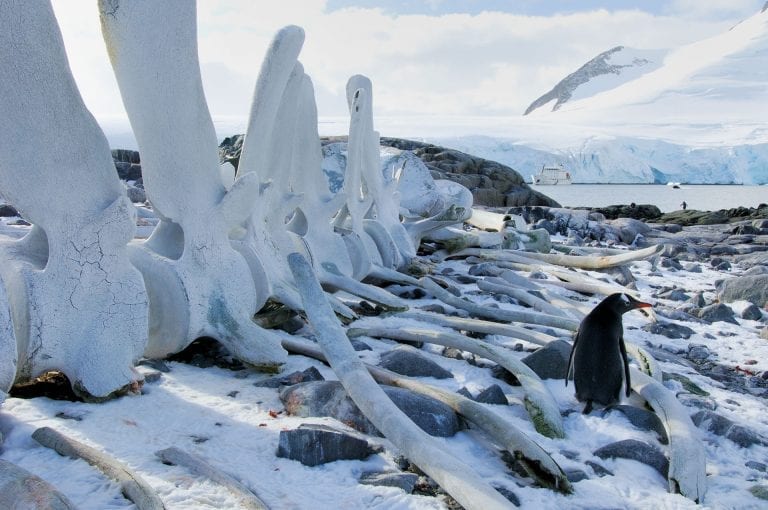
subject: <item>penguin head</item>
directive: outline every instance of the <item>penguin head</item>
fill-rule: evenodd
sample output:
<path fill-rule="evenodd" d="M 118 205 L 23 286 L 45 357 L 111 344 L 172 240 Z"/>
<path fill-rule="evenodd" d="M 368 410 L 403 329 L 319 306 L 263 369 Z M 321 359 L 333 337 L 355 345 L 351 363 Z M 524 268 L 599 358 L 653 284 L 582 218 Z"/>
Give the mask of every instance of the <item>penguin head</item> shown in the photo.
<path fill-rule="evenodd" d="M 617 293 L 609 296 L 604 301 L 611 309 L 621 314 L 623 314 L 629 311 L 640 308 L 649 308 L 653 306 L 649 303 L 640 301 L 625 293 Z"/>

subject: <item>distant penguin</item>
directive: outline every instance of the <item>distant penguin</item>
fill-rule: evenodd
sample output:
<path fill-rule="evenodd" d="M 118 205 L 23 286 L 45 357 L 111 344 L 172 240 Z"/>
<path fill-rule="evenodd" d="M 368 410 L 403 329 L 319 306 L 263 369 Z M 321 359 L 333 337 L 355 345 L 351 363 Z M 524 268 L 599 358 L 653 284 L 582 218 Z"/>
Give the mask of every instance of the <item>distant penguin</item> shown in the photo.
<path fill-rule="evenodd" d="M 572 368 L 577 400 L 586 403 L 583 414 L 591 413 L 593 402 L 608 406 L 615 404 L 619 401 L 623 380 L 626 385 L 626 396 L 630 395 L 630 377 L 626 349 L 623 337 L 622 315 L 631 310 L 653 306 L 648 303 L 642 302 L 624 293 L 617 293 L 609 296 L 597 305 L 582 321 L 577 332 L 570 355 L 565 383 L 567 387 Z"/>

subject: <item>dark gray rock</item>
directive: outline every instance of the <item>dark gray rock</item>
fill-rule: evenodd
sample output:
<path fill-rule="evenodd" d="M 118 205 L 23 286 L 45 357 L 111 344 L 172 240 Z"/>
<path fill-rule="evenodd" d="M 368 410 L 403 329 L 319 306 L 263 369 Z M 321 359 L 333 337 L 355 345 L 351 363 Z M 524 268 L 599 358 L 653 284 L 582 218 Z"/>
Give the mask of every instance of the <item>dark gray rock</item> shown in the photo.
<path fill-rule="evenodd" d="M 697 263 L 693 263 L 693 264 L 686 265 L 684 266 L 687 271 L 693 273 L 702 273 L 703 271 L 701 265 Z"/>
<path fill-rule="evenodd" d="M 686 292 L 680 289 L 673 289 L 662 293 L 657 296 L 664 299 L 682 302 L 689 301 L 690 297 Z"/>
<path fill-rule="evenodd" d="M 585 461 L 585 464 L 592 468 L 596 476 L 600 477 L 607 476 L 613 476 L 613 472 L 612 472 L 601 465 L 593 461 Z"/>
<path fill-rule="evenodd" d="M 142 203 L 146 201 L 146 194 L 144 189 L 132 186 L 127 186 L 126 193 L 129 199 L 133 203 Z"/>
<path fill-rule="evenodd" d="M 465 387 L 463 387 L 455 392 L 467 398 L 474 400 L 474 398 L 470 391 Z"/>
<path fill-rule="evenodd" d="M 662 322 L 657 322 L 644 325 L 642 329 L 646 331 L 664 336 L 671 339 L 675 339 L 680 338 L 687 339 L 695 333 L 695 331 L 685 326 L 674 323 Z"/>
<path fill-rule="evenodd" d="M 373 350 L 368 344 L 363 341 L 359 339 L 350 339 L 350 343 L 351 343 L 354 350 L 357 351 L 371 351 Z"/>
<path fill-rule="evenodd" d="M 439 379 L 453 378 L 453 374 L 433 361 L 416 352 L 410 348 L 396 348 L 381 355 L 379 366 L 402 375 L 420 377 L 433 377 Z"/>
<path fill-rule="evenodd" d="M 764 265 L 758 265 L 750 268 L 746 270 L 742 274 L 742 276 L 750 276 L 768 274 L 768 266 Z"/>
<path fill-rule="evenodd" d="M 6 204 L 0 204 L 0 217 L 14 217 L 19 216 L 18 211 L 13 206 Z"/>
<path fill-rule="evenodd" d="M 698 344 L 689 344 L 688 349 L 687 357 L 692 360 L 701 362 L 709 358 L 712 353 L 706 345 Z"/>
<path fill-rule="evenodd" d="M 742 300 L 748 301 L 759 307 L 765 307 L 768 302 L 768 274 L 753 274 L 755 275 L 741 276 L 724 280 L 718 288 L 718 298 L 725 303 Z"/>
<path fill-rule="evenodd" d="M 698 308 L 702 308 L 706 305 L 706 301 L 702 292 L 695 292 L 691 297 L 689 301 L 689 303 L 693 304 L 694 306 Z"/>
<path fill-rule="evenodd" d="M 543 347 L 521 360 L 527 365 L 542 379 L 564 379 L 566 376 L 567 367 L 571 349 L 571 345 L 567 342 L 563 340 L 556 340 Z"/>
<path fill-rule="evenodd" d="M 764 472 L 768 471 L 768 466 L 764 463 L 752 460 L 745 462 L 745 466 L 749 468 L 757 471 Z"/>
<path fill-rule="evenodd" d="M 574 483 L 590 478 L 587 473 L 582 470 L 578 469 L 565 469 L 564 471 L 569 482 Z"/>
<path fill-rule="evenodd" d="M 614 458 L 623 458 L 637 461 L 648 465 L 656 469 L 666 479 L 668 475 L 669 463 L 667 459 L 659 449 L 651 445 L 641 441 L 632 439 L 628 439 L 612 443 L 600 448 L 592 453 L 596 456 L 603 459 Z"/>
<path fill-rule="evenodd" d="M 380 434 L 373 425 L 362 413 L 347 394 L 339 381 L 314 381 L 290 386 L 281 390 L 280 398 L 289 414 L 302 417 L 325 416 L 334 418 L 357 430 L 367 434 Z M 392 387 L 383 387 L 383 389 L 396 405 L 418 425 L 429 434 L 440 437 L 451 437 L 461 428 L 458 417 L 449 406 L 430 398 L 404 389 Z"/>
<path fill-rule="evenodd" d="M 764 500 L 768 500 L 768 486 L 758 484 L 753 486 L 749 488 L 750 493 L 756 498 Z"/>
<path fill-rule="evenodd" d="M 520 507 L 521 505 L 520 501 L 516 494 L 510 490 L 504 487 L 498 486 L 494 486 L 494 488 L 516 507 Z"/>
<path fill-rule="evenodd" d="M 762 313 L 760 309 L 755 304 L 750 303 L 750 305 L 745 307 L 740 314 L 740 318 L 748 320 L 753 320 L 757 321 L 762 319 Z"/>
<path fill-rule="evenodd" d="M 655 432 L 659 440 L 663 444 L 668 444 L 668 438 L 666 430 L 660 418 L 653 412 L 640 408 L 628 405 L 617 405 L 609 408 L 609 412 L 617 411 L 624 415 L 630 422 L 631 424 L 640 429 Z"/>
<path fill-rule="evenodd" d="M 338 460 L 361 460 L 376 452 L 365 439 L 353 435 L 347 432 L 323 425 L 309 424 L 302 424 L 297 429 L 280 431 L 276 456 L 298 461 L 307 466 L 315 466 Z"/>
<path fill-rule="evenodd" d="M 675 269 L 676 270 L 684 270 L 682 265 L 677 259 L 668 257 L 662 257 L 660 264 L 662 267 Z"/>
<path fill-rule="evenodd" d="M 358 481 L 360 484 L 367 485 L 393 487 L 399 488 L 409 494 L 412 493 L 420 475 L 413 473 L 391 472 L 363 472 Z"/>
<path fill-rule="evenodd" d="M 504 405 L 508 405 L 509 403 L 502 389 L 497 384 L 493 384 L 479 393 L 475 399 L 478 402 L 490 404 Z"/>
<path fill-rule="evenodd" d="M 768 444 L 765 439 L 755 432 L 741 425 L 736 424 L 731 420 L 721 415 L 709 410 L 701 410 L 694 414 L 691 418 L 695 425 L 716 435 L 723 436 L 744 448 L 757 444 L 763 445 Z"/>
<path fill-rule="evenodd" d="M 700 318 L 709 322 L 716 322 L 720 321 L 729 323 L 738 324 L 735 318 L 735 314 L 731 308 L 723 303 L 718 303 L 706 306 L 699 311 L 699 318 Z"/>
<path fill-rule="evenodd" d="M 324 378 L 320 372 L 314 367 L 310 367 L 301 372 L 297 371 L 289 374 L 271 377 L 253 384 L 257 387 L 276 388 L 283 386 L 289 386 L 304 382 L 315 381 L 324 381 Z"/>

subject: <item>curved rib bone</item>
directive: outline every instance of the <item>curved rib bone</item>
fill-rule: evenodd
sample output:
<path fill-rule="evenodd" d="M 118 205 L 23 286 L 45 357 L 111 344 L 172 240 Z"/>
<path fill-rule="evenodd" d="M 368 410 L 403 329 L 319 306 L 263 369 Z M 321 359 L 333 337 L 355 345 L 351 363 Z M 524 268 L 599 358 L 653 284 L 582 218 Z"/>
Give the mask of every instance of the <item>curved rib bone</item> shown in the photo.
<path fill-rule="evenodd" d="M 565 438 L 564 429 L 559 409 L 554 399 L 535 372 L 504 348 L 490 344 L 481 340 L 471 339 L 463 335 L 416 328 L 402 327 L 396 328 L 376 327 L 374 328 L 350 328 L 346 334 L 351 338 L 360 336 L 381 337 L 412 342 L 426 342 L 451 347 L 470 352 L 495 362 L 509 371 L 519 380 L 525 392 L 525 406 L 537 431 L 548 437 Z"/>
<path fill-rule="evenodd" d="M 485 307 L 460 298 L 443 289 L 429 278 L 421 278 L 423 288 L 432 294 L 438 299 L 452 306 L 466 310 L 476 316 L 509 322 L 522 322 L 536 324 L 574 331 L 578 328 L 578 321 L 572 319 L 556 316 L 532 312 L 523 312 Z"/>
<path fill-rule="evenodd" d="M 369 420 L 411 460 L 438 483 L 462 505 L 468 509 L 486 510 L 510 507 L 510 503 L 467 465 L 445 451 L 444 445 L 438 445 L 435 440 L 424 432 L 397 408 L 370 376 L 346 337 L 345 333 L 331 311 L 309 264 L 300 254 L 290 254 L 288 261 L 299 287 L 309 320 L 317 336 L 318 342 L 328 360 L 348 394 Z"/>
<path fill-rule="evenodd" d="M 47 510 L 76 510 L 74 504 L 70 502 L 68 498 L 49 483 L 26 470 L 19 467 L 7 461 L 0 459 L 0 508 L 13 509 Z"/>
<path fill-rule="evenodd" d="M 236 497 L 239 508 L 246 510 L 268 510 L 268 506 L 255 494 L 252 491 L 232 477 L 220 471 L 215 469 L 203 459 L 195 455 L 175 447 L 171 447 L 166 449 L 155 452 L 155 455 L 161 459 L 165 464 L 182 465 L 186 467 L 196 474 L 206 478 L 224 487 Z"/>
<path fill-rule="evenodd" d="M 115 480 L 120 484 L 122 493 L 136 505 L 139 510 L 164 510 L 165 508 L 162 502 L 151 487 L 138 475 L 121 463 L 108 455 L 82 443 L 67 437 L 51 428 L 43 427 L 37 429 L 32 435 L 33 439 L 42 445 L 55 451 L 61 455 L 75 459 L 81 459 L 100 470 L 107 476 Z"/>
<path fill-rule="evenodd" d="M 670 460 L 668 480 L 670 492 L 678 493 L 698 503 L 702 503 L 706 490 L 706 460 L 703 446 L 698 436 L 698 430 L 693 424 L 685 407 L 681 405 L 674 395 L 659 382 L 632 367 L 631 374 L 632 388 L 646 400 L 663 421 L 669 438 L 669 446 Z"/>
<path fill-rule="evenodd" d="M 548 254 L 533 252 L 525 252 L 511 251 L 511 253 L 546 262 L 567 267 L 574 267 L 584 269 L 600 269 L 617 266 L 630 262 L 644 259 L 658 254 L 664 249 L 663 245 L 656 245 L 644 249 L 629 251 L 620 255 L 592 256 L 578 256 L 558 254 Z"/>
<path fill-rule="evenodd" d="M 543 448 L 516 427 L 484 405 L 453 392 L 409 378 L 381 368 L 366 364 L 366 368 L 379 383 L 404 388 L 433 398 L 450 406 L 458 413 L 484 431 L 509 452 L 521 455 L 525 470 L 543 486 L 569 494 L 572 490 L 570 483 L 560 467 Z M 291 352 L 308 356 L 327 363 L 326 359 L 316 344 L 290 337 L 283 336 L 283 346 Z"/>

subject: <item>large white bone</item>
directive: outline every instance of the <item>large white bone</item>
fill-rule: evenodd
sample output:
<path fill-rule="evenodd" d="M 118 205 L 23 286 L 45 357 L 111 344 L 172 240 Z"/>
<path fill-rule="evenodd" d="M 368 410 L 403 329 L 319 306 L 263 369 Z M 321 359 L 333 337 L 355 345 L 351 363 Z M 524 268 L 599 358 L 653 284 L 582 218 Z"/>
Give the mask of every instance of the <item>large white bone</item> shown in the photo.
<path fill-rule="evenodd" d="M 251 318 L 268 296 L 256 291 L 260 281 L 252 275 L 264 272 L 255 266 L 259 261 L 247 261 L 230 244 L 228 232 L 248 218 L 258 194 L 259 182 L 255 175 L 239 176 L 227 192 L 220 178 L 216 136 L 204 96 L 197 53 L 195 3 L 187 0 L 171 0 L 162 2 L 99 0 L 103 33 L 124 103 L 141 152 L 144 184 L 161 222 L 148 241 L 132 246 L 131 260 L 143 273 L 150 296 L 150 321 L 148 356 L 159 357 L 181 350 L 201 335 L 216 338 L 242 360 L 266 369 L 273 369 L 285 361 L 286 355 L 274 334 L 255 325 Z M 168 157 L 168 147 L 174 150 L 173 157 Z"/>
<path fill-rule="evenodd" d="M 140 378 L 131 368 L 145 347 L 147 324 L 147 296 L 140 273 L 130 264 L 125 246 L 135 232 L 135 212 L 115 172 L 107 139 L 83 103 L 69 67 L 62 39 L 50 2 L 0 2 L 0 175 L 0 190 L 34 226 L 23 240 L 0 243 L 0 268 L 19 348 L 0 351 L 0 357 L 12 356 L 17 367 L 16 379 L 27 379 L 53 369 L 65 372 L 76 391 L 85 397 L 102 398 Z M 9 344 L 4 296 L 0 292 L 0 343 Z M 0 366 L 0 391 L 7 389 L 11 368 Z"/>

